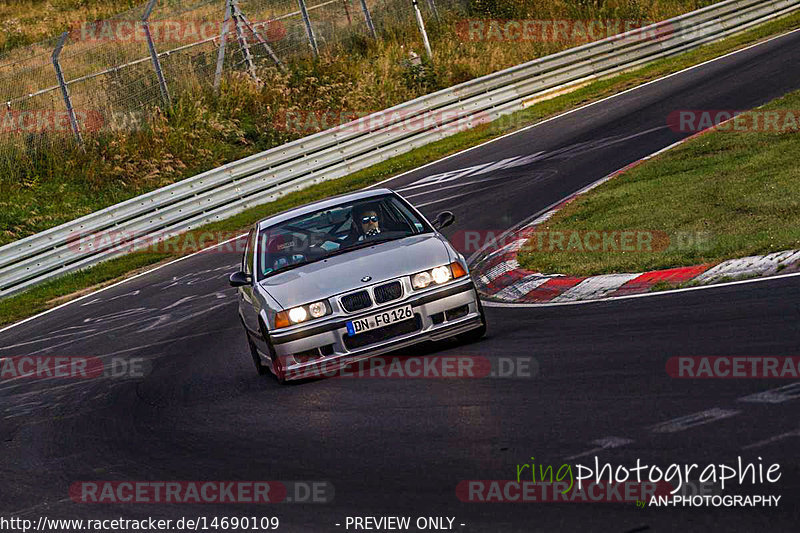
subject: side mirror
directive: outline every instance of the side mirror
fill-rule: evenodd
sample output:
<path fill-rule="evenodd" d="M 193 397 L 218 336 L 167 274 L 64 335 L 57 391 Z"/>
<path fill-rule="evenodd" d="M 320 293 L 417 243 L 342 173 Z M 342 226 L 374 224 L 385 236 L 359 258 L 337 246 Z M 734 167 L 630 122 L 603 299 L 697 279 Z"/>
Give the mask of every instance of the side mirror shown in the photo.
<path fill-rule="evenodd" d="M 434 228 L 438 230 L 442 229 L 452 224 L 455 220 L 455 216 L 452 212 L 448 211 L 443 211 L 437 215 L 433 223 Z"/>
<path fill-rule="evenodd" d="M 247 286 L 252 284 L 252 276 L 241 271 L 229 275 L 229 283 L 232 287 L 236 287 Z"/>

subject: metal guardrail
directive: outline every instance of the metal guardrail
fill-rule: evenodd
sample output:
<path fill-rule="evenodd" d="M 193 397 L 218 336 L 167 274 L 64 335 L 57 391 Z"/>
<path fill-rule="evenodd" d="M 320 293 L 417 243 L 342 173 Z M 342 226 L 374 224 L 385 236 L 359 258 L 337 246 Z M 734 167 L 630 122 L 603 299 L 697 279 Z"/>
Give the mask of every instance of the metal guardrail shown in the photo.
<path fill-rule="evenodd" d="M 0 297 L 4 297 L 46 280 L 121 255 L 131 249 L 152 244 L 153 234 L 163 239 L 234 215 L 249 208 L 278 198 L 290 192 L 331 179 L 335 179 L 456 133 L 460 128 L 449 127 L 460 121 L 468 126 L 486 122 L 527 107 L 529 101 L 547 93 L 628 70 L 660 58 L 671 56 L 728 36 L 800 9 L 800 0 L 729 0 L 652 25 L 547 56 L 412 100 L 361 119 L 362 128 L 357 121 L 330 129 L 228 164 L 0 247 Z M 132 237 L 121 251 L 119 240 L 80 240 L 81 236 L 105 232 Z M 452 116 L 452 120 L 434 120 L 422 127 L 408 127 L 410 122 L 422 124 L 432 116 Z M 370 127 L 373 119 L 395 117 Z M 646 32 L 659 37 L 652 39 L 639 39 Z"/>

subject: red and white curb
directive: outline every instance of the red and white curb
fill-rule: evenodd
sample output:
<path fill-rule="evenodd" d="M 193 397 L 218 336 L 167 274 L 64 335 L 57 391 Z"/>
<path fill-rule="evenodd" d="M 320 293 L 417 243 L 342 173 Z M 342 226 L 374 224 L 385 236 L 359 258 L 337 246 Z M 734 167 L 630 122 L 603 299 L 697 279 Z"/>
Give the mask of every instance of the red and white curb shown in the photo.
<path fill-rule="evenodd" d="M 472 268 L 479 293 L 489 300 L 516 303 L 561 303 L 612 298 L 650 292 L 658 283 L 676 286 L 687 283 L 703 285 L 742 279 L 800 272 L 800 251 L 793 250 L 729 260 L 716 264 L 708 264 L 639 273 L 608 274 L 588 277 L 579 277 L 556 274 L 545 274 L 522 269 L 516 259 L 518 251 L 522 248 L 535 228 L 548 220 L 557 212 L 576 198 L 649 159 L 709 130 L 691 136 L 637 161 L 585 187 L 537 217 L 533 221 L 514 232 L 513 236 L 503 240 L 506 244 L 497 250 L 481 258 Z"/>
<path fill-rule="evenodd" d="M 588 277 L 580 277 L 539 273 L 521 269 L 516 259 L 516 254 L 528 237 L 521 237 L 502 249 L 490 255 L 474 267 L 478 291 L 486 298 L 497 301 L 521 303 L 560 303 L 611 298 L 649 292 L 658 284 L 680 285 L 689 282 L 699 285 L 703 285 L 748 278 L 800 272 L 800 251 L 793 250 L 729 260 L 715 265 L 708 264 L 639 273 L 606 274 Z"/>

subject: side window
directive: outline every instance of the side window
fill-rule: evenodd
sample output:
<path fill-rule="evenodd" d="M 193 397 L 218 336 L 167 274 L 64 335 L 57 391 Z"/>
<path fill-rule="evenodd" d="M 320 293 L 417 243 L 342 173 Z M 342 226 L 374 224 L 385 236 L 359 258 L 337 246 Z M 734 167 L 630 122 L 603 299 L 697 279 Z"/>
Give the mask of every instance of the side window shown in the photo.
<path fill-rule="evenodd" d="M 244 262 L 242 270 L 247 274 L 252 274 L 252 269 L 255 250 L 256 238 L 257 232 L 255 227 L 249 232 L 246 248 L 244 255 L 243 262 Z"/>

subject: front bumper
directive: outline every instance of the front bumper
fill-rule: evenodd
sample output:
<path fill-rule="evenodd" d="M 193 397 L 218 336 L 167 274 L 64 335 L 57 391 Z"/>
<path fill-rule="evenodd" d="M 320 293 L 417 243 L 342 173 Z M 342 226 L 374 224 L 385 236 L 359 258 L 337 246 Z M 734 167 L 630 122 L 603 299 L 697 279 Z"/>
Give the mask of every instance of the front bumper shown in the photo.
<path fill-rule="evenodd" d="M 286 362 L 286 380 L 300 379 L 327 374 L 354 362 L 423 342 L 440 340 L 481 327 L 483 321 L 478 304 L 478 296 L 472 281 L 469 277 L 439 287 L 411 294 L 405 298 L 352 315 L 334 317 L 324 322 L 285 332 L 270 333 L 270 340 L 277 356 Z M 353 341 L 358 335 L 349 338 L 345 322 L 386 310 L 408 305 L 412 306 L 415 323 L 414 330 L 381 338 L 362 346 L 353 347 Z M 326 354 L 306 362 L 296 362 L 293 357 L 297 354 L 312 352 L 321 349 Z M 269 365 L 272 361 L 264 360 Z"/>

